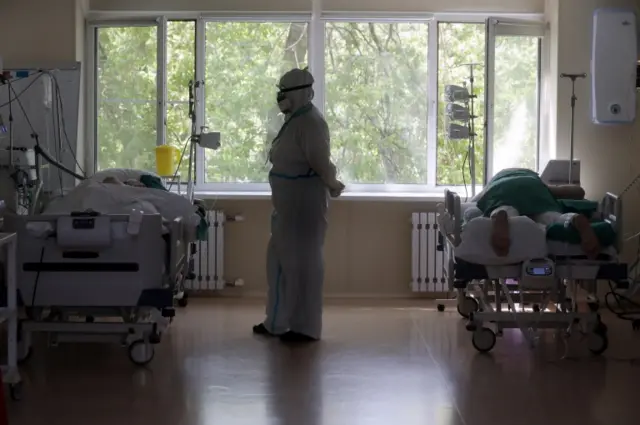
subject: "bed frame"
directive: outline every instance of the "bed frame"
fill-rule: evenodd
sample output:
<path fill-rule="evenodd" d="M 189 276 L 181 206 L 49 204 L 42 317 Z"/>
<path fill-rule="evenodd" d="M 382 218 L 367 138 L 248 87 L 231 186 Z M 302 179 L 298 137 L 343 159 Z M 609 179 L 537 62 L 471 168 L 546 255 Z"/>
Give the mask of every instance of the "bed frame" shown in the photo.
<path fill-rule="evenodd" d="M 490 351 L 496 343 L 496 336 L 502 335 L 502 330 L 508 328 L 519 328 L 531 345 L 536 341 L 535 330 L 544 328 L 565 329 L 568 335 L 576 328 L 587 335 L 589 349 L 596 354 L 604 353 L 608 345 L 605 325 L 601 322 L 598 310 L 597 283 L 602 280 L 615 281 L 620 289 L 627 285 L 627 265 L 607 256 L 589 261 L 585 256 L 549 257 L 555 266 L 553 283 L 544 287 L 526 287 L 521 282 L 523 263 L 500 266 L 492 266 L 470 263 L 456 256 L 456 248 L 461 245 L 463 217 L 460 197 L 454 191 L 445 190 L 445 203 L 438 206 L 438 223 L 440 231 L 438 248 L 445 253 L 445 275 L 451 291 L 455 292 L 458 312 L 468 320 L 467 329 L 473 333 L 472 342 L 475 348 L 482 352 Z M 620 251 L 622 244 L 622 202 L 615 194 L 607 193 L 600 204 L 598 215 L 613 226 L 617 235 L 616 252 Z M 579 288 L 587 292 L 587 311 L 580 312 L 577 303 Z M 502 311 L 505 303 L 508 310 Z M 520 298 L 520 302 L 516 304 L 516 297 Z"/>
<path fill-rule="evenodd" d="M 189 272 L 192 245 L 181 217 L 164 227 L 159 214 L 142 214 L 137 233 L 132 235 L 126 231 L 131 216 L 125 215 L 71 215 L 79 220 L 106 219 L 112 232 L 109 246 L 75 249 L 61 247 L 56 233 L 43 237 L 28 229 L 35 223 L 56 229 L 56 224 L 63 215 L 15 216 L 5 217 L 5 229 L 18 235 L 17 265 L 18 295 L 27 313 L 27 318 L 21 321 L 19 330 L 20 358 L 25 359 L 31 352 L 32 333 L 47 333 L 51 344 L 70 341 L 117 342 L 128 347 L 130 359 L 137 364 L 145 364 L 151 361 L 154 353 L 153 345 L 159 343 L 163 332 L 174 315 L 174 295 L 183 284 Z"/>

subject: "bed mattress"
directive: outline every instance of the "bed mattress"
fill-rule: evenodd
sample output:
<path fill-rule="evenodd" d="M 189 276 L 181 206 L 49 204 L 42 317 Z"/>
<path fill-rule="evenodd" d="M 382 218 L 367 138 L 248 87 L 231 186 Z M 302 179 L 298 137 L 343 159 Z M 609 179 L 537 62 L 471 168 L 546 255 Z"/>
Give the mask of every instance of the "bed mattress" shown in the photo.
<path fill-rule="evenodd" d="M 492 223 L 490 218 L 479 217 L 472 220 L 466 224 L 461 235 L 461 242 L 455 251 L 455 256 L 462 260 L 476 264 L 496 266 L 514 264 L 535 258 L 542 258 L 552 256 L 577 257 L 585 255 L 580 246 L 556 241 L 546 241 L 546 228 L 527 217 L 514 217 L 510 219 L 511 244 L 509 256 L 501 257 L 495 254 L 491 245 L 491 235 Z M 617 257 L 614 247 L 608 247 L 601 252 L 613 258 Z"/>

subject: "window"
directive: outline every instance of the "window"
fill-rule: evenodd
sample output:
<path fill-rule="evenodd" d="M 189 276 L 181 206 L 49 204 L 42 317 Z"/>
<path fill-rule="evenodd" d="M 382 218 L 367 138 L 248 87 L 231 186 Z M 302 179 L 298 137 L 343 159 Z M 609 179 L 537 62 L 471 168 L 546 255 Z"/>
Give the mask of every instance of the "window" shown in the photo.
<path fill-rule="evenodd" d="M 96 29 L 96 142 L 97 170 L 117 167 L 150 170 L 155 169 L 154 150 L 157 144 L 157 88 L 158 64 L 157 57 L 158 47 L 157 26 L 106 27 Z"/>
<path fill-rule="evenodd" d="M 284 120 L 276 104 L 278 78 L 290 69 L 309 65 L 315 77 L 316 104 L 324 113 L 331 131 L 332 157 L 349 191 L 427 191 L 442 186 L 470 185 L 469 140 L 451 138 L 444 90 L 449 84 L 471 88 L 469 64 L 473 64 L 473 103 L 475 143 L 475 182 L 480 185 L 497 170 L 508 167 L 538 168 L 540 70 L 542 25 L 536 22 L 501 19 L 447 21 L 406 18 L 361 20 L 325 15 L 312 27 L 309 15 L 287 17 L 171 20 L 162 19 L 116 25 L 95 24 L 94 117 L 96 168 L 121 167 L 155 170 L 155 146 L 166 143 L 185 151 L 179 171 L 183 184 L 187 179 L 190 128 L 188 82 L 197 82 L 197 132 L 202 128 L 221 133 L 221 148 L 215 151 L 196 149 L 196 190 L 241 192 L 267 189 L 268 151 Z"/>
<path fill-rule="evenodd" d="M 332 137 L 332 154 L 342 180 L 348 184 L 427 184 L 427 132 L 428 84 L 427 71 L 428 25 L 424 23 L 359 23 L 327 22 L 325 32 L 325 75 L 326 93 L 325 110 Z"/>
<path fill-rule="evenodd" d="M 495 36 L 494 74 L 494 104 L 492 169 L 496 171 L 506 168 L 517 167 L 537 169 L 538 154 L 539 112 L 539 60 L 540 38 L 526 35 Z"/>
<path fill-rule="evenodd" d="M 268 22 L 206 22 L 205 73 L 205 124 L 212 131 L 221 132 L 222 146 L 218 151 L 205 150 L 205 183 L 267 183 L 267 157 L 272 141 L 276 136 L 283 122 L 276 100 L 278 79 L 289 69 L 307 66 L 307 23 Z"/>

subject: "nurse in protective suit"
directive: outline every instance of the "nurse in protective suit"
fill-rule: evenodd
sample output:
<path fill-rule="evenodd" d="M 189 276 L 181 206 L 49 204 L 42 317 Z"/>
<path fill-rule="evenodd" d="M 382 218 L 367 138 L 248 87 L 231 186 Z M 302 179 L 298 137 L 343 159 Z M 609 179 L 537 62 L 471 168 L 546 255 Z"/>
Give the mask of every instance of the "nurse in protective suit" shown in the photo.
<path fill-rule="evenodd" d="M 322 327 L 322 290 L 324 275 L 323 248 L 327 226 L 328 197 L 338 197 L 345 187 L 336 177 L 336 168 L 330 158 L 330 138 L 327 123 L 318 109 L 312 104 L 314 79 L 307 70 L 295 69 L 286 73 L 280 80 L 277 99 L 280 110 L 285 114 L 285 121 L 278 135 L 273 141 L 269 157 L 272 166 L 269 176 L 274 210 L 271 223 L 271 234 L 267 254 L 268 295 L 266 318 L 261 324 L 254 326 L 253 331 L 257 334 L 280 337 L 284 342 L 312 342 L 320 339 Z"/>

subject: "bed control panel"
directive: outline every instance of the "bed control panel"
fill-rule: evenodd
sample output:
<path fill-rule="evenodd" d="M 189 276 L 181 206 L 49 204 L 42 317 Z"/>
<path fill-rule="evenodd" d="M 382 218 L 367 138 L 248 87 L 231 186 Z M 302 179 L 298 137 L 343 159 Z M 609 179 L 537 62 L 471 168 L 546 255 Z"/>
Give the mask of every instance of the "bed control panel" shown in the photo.
<path fill-rule="evenodd" d="M 521 285 L 525 287 L 532 288 L 541 289 L 555 285 L 555 264 L 552 260 L 544 258 L 545 259 L 534 259 L 524 262 L 522 272 Z"/>
<path fill-rule="evenodd" d="M 107 216 L 95 216 L 91 217 L 70 215 L 57 218 L 56 238 L 58 246 L 67 250 L 80 249 L 80 250 L 108 248 L 111 244 L 111 219 Z"/>

